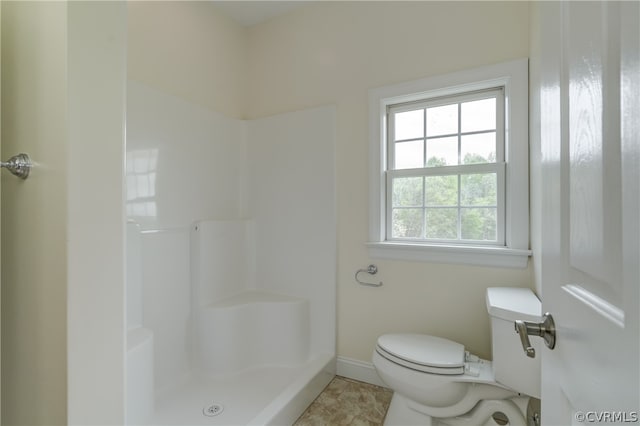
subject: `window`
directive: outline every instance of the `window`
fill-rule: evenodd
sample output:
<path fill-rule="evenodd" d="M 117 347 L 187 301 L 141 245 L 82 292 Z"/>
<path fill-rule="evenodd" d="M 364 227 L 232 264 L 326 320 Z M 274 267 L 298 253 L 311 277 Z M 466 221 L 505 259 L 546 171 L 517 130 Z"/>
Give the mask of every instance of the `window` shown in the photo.
<path fill-rule="evenodd" d="M 388 126 L 387 140 L 388 158 L 386 177 L 387 194 L 386 209 L 386 240 L 395 240 L 495 244 L 504 245 L 504 97 L 502 87 L 491 90 L 388 106 L 387 120 Z"/>
<path fill-rule="evenodd" d="M 494 266 L 525 267 L 530 253 L 528 246 L 528 193 L 527 60 L 522 60 L 375 90 L 371 92 L 372 152 L 370 250 L 373 257 L 467 263 Z"/>

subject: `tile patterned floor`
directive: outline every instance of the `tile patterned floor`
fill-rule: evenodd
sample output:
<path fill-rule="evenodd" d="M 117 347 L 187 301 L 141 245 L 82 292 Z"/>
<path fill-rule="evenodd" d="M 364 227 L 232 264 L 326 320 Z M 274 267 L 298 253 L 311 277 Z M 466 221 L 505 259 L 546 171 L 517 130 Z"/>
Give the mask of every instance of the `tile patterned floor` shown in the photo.
<path fill-rule="evenodd" d="M 375 426 L 382 425 L 392 397 L 392 390 L 373 385 L 352 380 L 337 375 L 312 404 L 293 425 L 296 426 L 332 426 L 336 425 L 363 426 Z"/>

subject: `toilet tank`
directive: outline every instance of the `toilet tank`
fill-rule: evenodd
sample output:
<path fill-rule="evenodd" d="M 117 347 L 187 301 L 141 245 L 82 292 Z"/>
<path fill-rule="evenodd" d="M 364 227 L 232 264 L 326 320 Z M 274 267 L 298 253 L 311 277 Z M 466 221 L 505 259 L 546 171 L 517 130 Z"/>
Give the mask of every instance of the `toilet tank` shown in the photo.
<path fill-rule="evenodd" d="M 526 355 L 521 344 L 520 337 L 515 331 L 514 320 L 521 320 L 538 323 L 542 321 L 541 303 L 532 290 L 525 288 L 494 287 L 487 289 L 486 297 L 487 309 L 490 317 L 492 342 L 493 368 L 496 381 L 517 391 L 540 399 L 540 359 L 544 344 L 541 338 L 534 336 L 530 336 L 530 341 L 536 352 L 535 358 L 531 358 Z"/>

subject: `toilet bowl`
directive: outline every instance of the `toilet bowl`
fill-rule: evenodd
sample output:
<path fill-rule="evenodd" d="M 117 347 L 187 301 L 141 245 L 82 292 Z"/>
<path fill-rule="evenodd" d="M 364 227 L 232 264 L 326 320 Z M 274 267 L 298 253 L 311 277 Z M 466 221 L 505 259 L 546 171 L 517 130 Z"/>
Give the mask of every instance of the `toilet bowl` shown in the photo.
<path fill-rule="evenodd" d="M 531 290 L 518 288 L 488 288 L 487 293 L 487 307 L 491 318 L 493 362 L 482 359 L 466 351 L 463 345 L 443 338 L 428 335 L 404 333 L 379 336 L 373 355 L 373 363 L 382 381 L 395 392 L 384 425 L 398 425 L 415 424 L 482 425 L 503 424 L 505 415 L 510 426 L 526 425 L 525 413 L 528 397 L 539 397 L 539 378 L 540 366 L 539 357 L 529 358 L 525 355 L 512 323 L 517 319 L 540 322 L 541 304 Z M 495 413 L 500 413 L 502 423 L 494 421 Z"/>

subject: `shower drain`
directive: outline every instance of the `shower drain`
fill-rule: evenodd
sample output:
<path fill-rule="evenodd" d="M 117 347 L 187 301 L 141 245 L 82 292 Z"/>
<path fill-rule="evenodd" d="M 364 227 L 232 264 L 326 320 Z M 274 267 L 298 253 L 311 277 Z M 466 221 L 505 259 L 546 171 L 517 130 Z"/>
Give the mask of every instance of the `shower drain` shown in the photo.
<path fill-rule="evenodd" d="M 211 417 L 217 416 L 218 415 L 222 413 L 224 409 L 223 405 L 215 403 L 203 408 L 203 412 L 204 416 Z"/>

